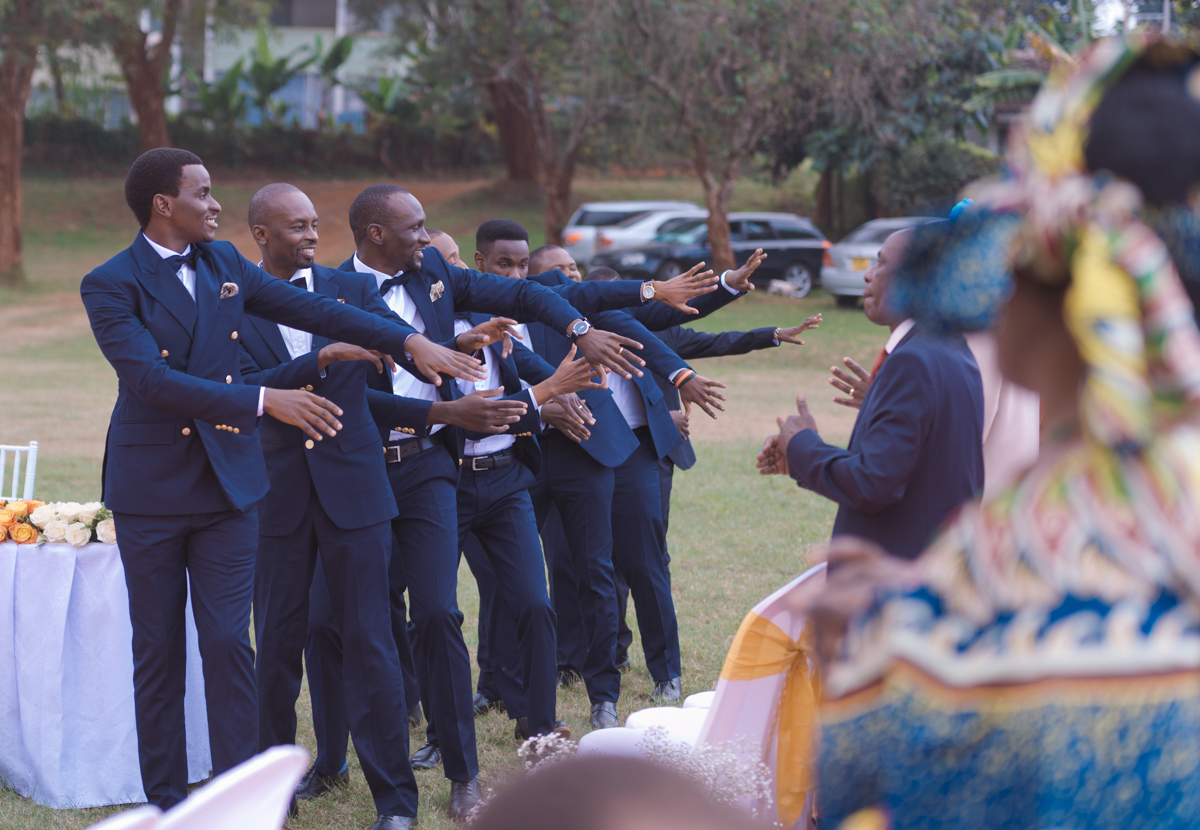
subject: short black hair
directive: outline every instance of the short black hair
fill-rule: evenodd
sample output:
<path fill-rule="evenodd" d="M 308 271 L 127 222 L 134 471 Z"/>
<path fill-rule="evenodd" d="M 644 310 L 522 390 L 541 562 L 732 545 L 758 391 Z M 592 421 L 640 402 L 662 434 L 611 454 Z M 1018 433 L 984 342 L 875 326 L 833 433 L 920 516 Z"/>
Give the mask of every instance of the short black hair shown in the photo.
<path fill-rule="evenodd" d="M 534 263 L 547 256 L 554 250 L 564 250 L 560 245 L 546 244 L 531 252 L 529 268 L 531 273 L 540 273 L 544 271 L 544 268 L 536 268 Z"/>
<path fill-rule="evenodd" d="M 283 194 L 295 192 L 304 193 L 299 188 L 288 183 L 273 183 L 265 186 L 257 191 L 251 199 L 248 210 L 248 223 L 251 228 L 257 225 L 263 225 L 274 207 L 273 200 Z"/>
<path fill-rule="evenodd" d="M 183 168 L 192 165 L 203 165 L 202 161 L 197 155 L 185 150 L 174 148 L 156 148 L 141 154 L 130 167 L 125 182 L 125 197 L 127 204 L 143 229 L 147 227 L 152 215 L 154 197 L 159 194 L 175 197 L 179 195 Z"/>
<path fill-rule="evenodd" d="M 486 256 L 496 241 L 523 241 L 528 243 L 529 237 L 527 230 L 520 224 L 512 220 L 506 219 L 491 219 L 484 222 L 478 227 L 475 238 L 477 251 Z"/>
<path fill-rule="evenodd" d="M 589 270 L 586 276 L 586 281 L 612 281 L 621 279 L 620 274 L 613 269 L 606 267 L 599 267 Z"/>
<path fill-rule="evenodd" d="M 364 189 L 355 199 L 350 207 L 348 219 L 356 247 L 366 238 L 367 230 L 371 224 L 383 224 L 388 218 L 389 202 L 392 197 L 398 194 L 411 194 L 406 188 L 391 184 L 375 184 Z"/>

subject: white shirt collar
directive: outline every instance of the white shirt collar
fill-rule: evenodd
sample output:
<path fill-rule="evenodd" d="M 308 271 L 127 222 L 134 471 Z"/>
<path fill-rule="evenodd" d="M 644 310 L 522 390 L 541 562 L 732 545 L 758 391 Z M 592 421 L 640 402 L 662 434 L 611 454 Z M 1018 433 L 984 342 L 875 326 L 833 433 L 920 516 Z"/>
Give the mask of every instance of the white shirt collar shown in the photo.
<path fill-rule="evenodd" d="M 164 247 L 153 241 L 147 236 L 143 232 L 143 236 L 156 252 L 164 259 L 177 255 L 187 256 L 191 249 L 190 243 L 181 254 Z"/>
<path fill-rule="evenodd" d="M 898 325 L 891 334 L 885 346 L 886 352 L 890 355 L 915 325 L 915 320 L 912 318 L 908 318 Z"/>
<path fill-rule="evenodd" d="M 358 257 L 356 252 L 353 257 L 353 265 L 356 271 L 360 273 L 368 273 L 374 275 L 377 282 L 377 286 L 382 286 L 383 282 L 393 276 L 377 270 L 363 263 Z M 403 273 L 403 269 L 394 276 L 398 276 Z"/>
<path fill-rule="evenodd" d="M 305 278 L 306 288 L 310 292 L 314 290 L 313 279 L 313 273 L 311 268 L 298 269 L 287 281 L 290 283 L 298 277 Z M 257 264 L 259 268 L 263 268 L 263 262 L 261 259 Z"/>

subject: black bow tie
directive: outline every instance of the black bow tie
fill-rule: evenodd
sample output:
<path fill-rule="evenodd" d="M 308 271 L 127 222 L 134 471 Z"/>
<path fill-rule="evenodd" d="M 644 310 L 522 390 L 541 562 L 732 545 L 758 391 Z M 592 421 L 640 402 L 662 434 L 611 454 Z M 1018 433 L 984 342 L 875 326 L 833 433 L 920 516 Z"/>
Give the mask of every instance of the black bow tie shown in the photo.
<path fill-rule="evenodd" d="M 398 286 L 402 287 L 406 285 L 413 275 L 413 272 L 403 272 L 395 276 L 387 279 L 380 285 L 380 295 L 384 296 L 394 287 Z"/>
<path fill-rule="evenodd" d="M 297 277 L 290 280 L 290 284 L 299 288 L 303 290 L 307 291 L 308 289 L 307 281 L 305 277 Z"/>
<path fill-rule="evenodd" d="M 196 270 L 196 264 L 199 254 L 198 246 L 192 245 L 189 251 L 186 255 L 173 255 L 164 259 L 173 273 L 177 273 L 182 266 L 186 264 L 194 270 Z"/>

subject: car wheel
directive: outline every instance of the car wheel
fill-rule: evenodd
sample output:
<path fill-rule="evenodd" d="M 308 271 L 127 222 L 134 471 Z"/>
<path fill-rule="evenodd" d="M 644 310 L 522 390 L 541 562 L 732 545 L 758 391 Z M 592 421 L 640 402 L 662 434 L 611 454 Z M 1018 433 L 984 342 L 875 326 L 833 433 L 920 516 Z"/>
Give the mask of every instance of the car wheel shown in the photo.
<path fill-rule="evenodd" d="M 667 260 L 662 263 L 655 272 L 655 279 L 661 281 L 666 281 L 682 273 L 684 269 L 682 269 L 679 263 L 671 260 Z"/>
<path fill-rule="evenodd" d="M 852 295 L 836 295 L 836 305 L 840 308 L 854 308 L 858 306 L 859 297 Z"/>
<path fill-rule="evenodd" d="M 812 290 L 814 283 L 814 277 L 810 269 L 803 264 L 798 262 L 790 265 L 784 270 L 783 280 L 792 286 L 793 292 L 792 296 L 801 298 L 807 296 Z"/>

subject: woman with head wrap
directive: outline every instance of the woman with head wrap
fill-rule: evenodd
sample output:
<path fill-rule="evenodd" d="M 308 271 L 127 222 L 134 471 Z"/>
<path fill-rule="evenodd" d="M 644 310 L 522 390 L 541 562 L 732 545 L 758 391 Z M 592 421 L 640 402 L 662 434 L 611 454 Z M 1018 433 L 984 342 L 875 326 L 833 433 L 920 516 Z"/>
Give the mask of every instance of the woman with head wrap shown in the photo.
<path fill-rule="evenodd" d="M 1013 138 L 1008 179 L 978 188 L 976 209 L 953 223 L 921 230 L 914 240 L 894 299 L 924 327 L 961 331 L 988 327 L 1004 295 L 1009 296 L 997 332 L 1001 368 L 1008 378 L 1041 394 L 1044 429 L 1041 459 L 1015 484 L 981 506 L 966 506 L 918 560 L 903 564 L 853 540 L 834 545 L 828 592 L 814 613 L 825 672 L 819 776 L 821 825 L 835 827 L 866 809 L 878 825 L 902 828 L 1178 828 L 1200 826 L 1200 426 L 1200 330 L 1167 248 L 1144 221 L 1178 212 L 1200 178 L 1200 75 L 1194 53 L 1166 40 L 1129 37 L 1101 41 L 1052 76 Z M 994 266 L 1001 244 L 1010 252 L 1011 276 Z"/>

